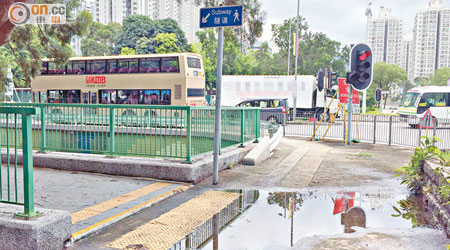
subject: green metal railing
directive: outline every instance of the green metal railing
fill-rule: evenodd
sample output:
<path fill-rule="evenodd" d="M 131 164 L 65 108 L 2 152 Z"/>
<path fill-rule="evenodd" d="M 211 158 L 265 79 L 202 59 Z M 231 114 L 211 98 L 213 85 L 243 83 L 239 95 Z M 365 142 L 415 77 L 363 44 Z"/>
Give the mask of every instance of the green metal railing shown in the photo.
<path fill-rule="evenodd" d="M 34 217 L 40 213 L 34 211 L 34 196 L 32 142 L 32 117 L 37 111 L 33 108 L 7 107 L 0 107 L 0 112 L 2 128 L 0 132 L 0 150 L 2 155 L 6 155 L 5 162 L 0 161 L 0 202 L 23 205 L 25 212 L 16 214 L 17 216 L 26 217 Z M 18 151 L 19 145 L 22 149 L 23 155 L 22 172 L 18 167 Z M 23 186 L 23 197 L 19 189 Z M 23 181 L 20 180 L 20 174 L 23 175 Z"/>
<path fill-rule="evenodd" d="M 0 106 L 9 107 L 31 107 L 36 108 L 37 112 L 32 124 L 33 144 L 38 151 L 53 151 L 102 154 L 114 156 L 138 156 L 172 158 L 184 159 L 188 162 L 192 162 L 192 158 L 213 151 L 214 147 L 214 125 L 215 109 L 210 107 L 170 106 L 126 105 L 54 104 L 4 103 Z M 260 135 L 260 110 L 253 108 L 222 108 L 222 132 L 221 148 L 237 145 L 242 145 L 246 142 L 257 141 Z"/>

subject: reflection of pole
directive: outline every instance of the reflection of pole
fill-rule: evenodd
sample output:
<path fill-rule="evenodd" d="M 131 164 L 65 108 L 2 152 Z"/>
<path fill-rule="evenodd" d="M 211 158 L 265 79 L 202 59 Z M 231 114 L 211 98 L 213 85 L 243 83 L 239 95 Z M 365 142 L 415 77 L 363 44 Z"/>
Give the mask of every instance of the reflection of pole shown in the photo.
<path fill-rule="evenodd" d="M 217 68 L 216 91 L 216 106 L 215 113 L 216 111 L 215 118 L 215 139 L 214 144 L 213 173 L 213 185 L 217 185 L 218 183 L 219 159 L 219 155 L 221 139 L 221 98 L 222 73 L 223 53 L 223 28 L 221 27 L 219 28 L 218 45 L 218 61 Z"/>
<path fill-rule="evenodd" d="M 295 197 L 293 192 L 292 194 L 292 205 L 291 210 L 292 208 L 291 219 L 291 247 L 293 247 L 293 224 L 294 220 L 295 204 Z"/>
<path fill-rule="evenodd" d="M 284 203 L 285 201 L 284 210 L 284 218 L 286 218 L 286 210 L 287 204 L 286 206 L 287 202 L 287 196 L 285 192 L 284 194 Z"/>
<path fill-rule="evenodd" d="M 213 216 L 213 250 L 218 250 L 219 248 L 218 238 L 219 230 L 219 225 L 218 214 L 217 214 Z"/>

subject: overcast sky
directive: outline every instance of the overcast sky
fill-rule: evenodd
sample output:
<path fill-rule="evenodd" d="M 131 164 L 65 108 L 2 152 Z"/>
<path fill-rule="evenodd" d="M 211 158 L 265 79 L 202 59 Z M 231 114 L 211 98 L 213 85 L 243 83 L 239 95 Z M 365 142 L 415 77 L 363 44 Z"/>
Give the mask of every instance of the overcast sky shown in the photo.
<path fill-rule="evenodd" d="M 429 0 L 300 0 L 300 15 L 306 18 L 311 30 L 315 32 L 322 32 L 326 34 L 331 38 L 345 44 L 352 44 L 360 42 L 364 39 L 366 23 L 365 10 L 369 2 L 372 2 L 372 11 L 375 18 L 377 16 L 381 5 L 392 9 L 393 16 L 404 19 L 404 33 L 412 32 L 414 21 L 414 17 L 417 11 L 427 8 Z M 271 31 L 271 24 L 280 23 L 284 20 L 290 17 L 295 17 L 297 9 L 297 0 L 261 0 L 263 8 L 267 13 L 267 17 L 263 36 L 261 40 L 270 40 L 272 36 Z M 445 6 L 450 7 L 450 0 L 444 0 Z"/>

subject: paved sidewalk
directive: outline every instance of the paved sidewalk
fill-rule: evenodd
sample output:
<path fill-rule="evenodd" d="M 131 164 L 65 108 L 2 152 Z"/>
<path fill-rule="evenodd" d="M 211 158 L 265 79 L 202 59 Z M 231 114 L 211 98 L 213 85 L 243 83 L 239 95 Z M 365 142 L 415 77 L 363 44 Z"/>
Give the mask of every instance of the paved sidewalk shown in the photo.
<path fill-rule="evenodd" d="M 182 183 L 169 182 L 165 182 L 142 178 L 134 178 L 111 176 L 95 174 L 54 170 L 39 168 L 35 168 L 34 173 L 35 195 L 35 208 L 38 212 L 40 207 L 68 211 L 72 213 L 72 240 L 76 240 L 86 236 L 99 230 L 156 203 L 174 195 L 176 193 L 185 191 L 189 186 Z M 22 168 L 18 167 L 18 174 L 19 200 L 24 200 L 21 196 L 22 184 Z M 8 169 L 3 165 L 2 170 L 4 180 Z M 3 190 L 7 189 L 5 180 L 3 182 Z"/>
<path fill-rule="evenodd" d="M 213 187 L 231 189 L 235 188 L 254 189 L 272 189 L 327 188 L 355 187 L 376 188 L 389 186 L 397 187 L 399 183 L 394 177 L 394 170 L 408 164 L 409 156 L 413 154 L 414 149 L 404 147 L 368 144 L 364 143 L 347 146 L 340 142 L 311 142 L 294 138 L 283 138 L 278 146 L 274 151 L 272 157 L 257 166 L 246 166 L 238 165 L 230 169 L 221 172 L 218 186 Z M 202 186 L 211 187 L 212 178 L 202 181 Z"/>

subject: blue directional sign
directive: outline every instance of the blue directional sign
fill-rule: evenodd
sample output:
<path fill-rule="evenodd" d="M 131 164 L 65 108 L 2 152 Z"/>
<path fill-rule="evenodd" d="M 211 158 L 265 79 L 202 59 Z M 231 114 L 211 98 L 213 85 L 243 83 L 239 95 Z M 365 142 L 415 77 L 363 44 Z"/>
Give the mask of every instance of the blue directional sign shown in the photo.
<path fill-rule="evenodd" d="M 243 6 L 222 6 L 224 7 L 204 8 L 200 9 L 200 28 L 215 28 L 220 27 L 241 26 L 242 24 L 242 20 Z"/>

